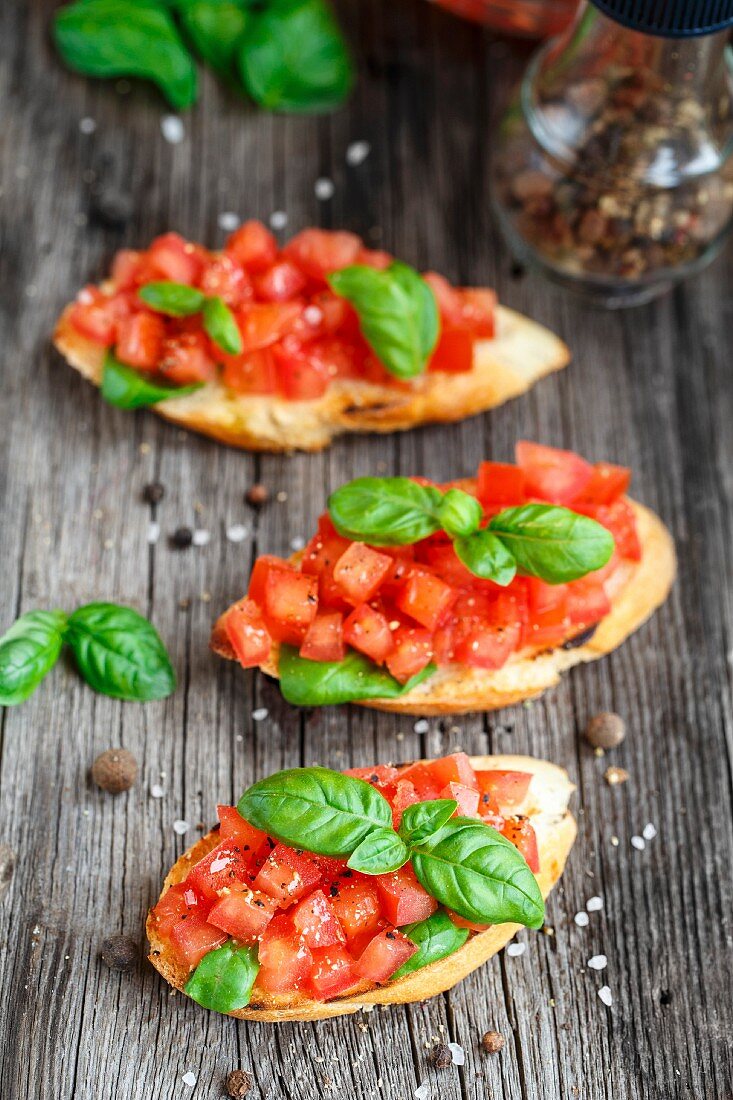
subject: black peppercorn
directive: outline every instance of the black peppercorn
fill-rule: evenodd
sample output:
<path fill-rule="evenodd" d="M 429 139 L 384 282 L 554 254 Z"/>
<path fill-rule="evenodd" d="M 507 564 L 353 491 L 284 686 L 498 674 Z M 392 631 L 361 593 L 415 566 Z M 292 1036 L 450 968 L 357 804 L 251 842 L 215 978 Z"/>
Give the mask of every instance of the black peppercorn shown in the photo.
<path fill-rule="evenodd" d="M 193 534 L 191 528 L 183 526 L 176 529 L 170 538 L 170 542 L 173 547 L 177 549 L 183 549 L 187 548 L 192 544 Z"/>
<path fill-rule="evenodd" d="M 165 487 L 159 482 L 151 482 L 144 486 L 142 495 L 145 502 L 153 505 L 158 504 L 163 498 L 165 494 Z"/>
<path fill-rule="evenodd" d="M 435 1069 L 446 1069 L 452 1064 L 453 1060 L 451 1052 L 448 1046 L 443 1043 L 438 1043 L 433 1048 L 429 1056 L 430 1062 Z"/>

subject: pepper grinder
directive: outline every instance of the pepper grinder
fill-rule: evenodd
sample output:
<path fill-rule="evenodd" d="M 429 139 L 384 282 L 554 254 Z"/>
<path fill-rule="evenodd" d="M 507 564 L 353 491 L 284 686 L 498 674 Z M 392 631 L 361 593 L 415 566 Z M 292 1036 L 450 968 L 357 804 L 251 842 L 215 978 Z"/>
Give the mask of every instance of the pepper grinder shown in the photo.
<path fill-rule="evenodd" d="M 568 30 L 541 49 L 529 65 L 518 92 L 501 125 L 492 167 L 493 203 L 503 230 L 518 260 L 537 267 L 554 280 L 609 308 L 647 302 L 707 265 L 719 251 L 733 216 L 733 62 L 727 42 L 733 19 L 733 0 L 588 0 Z"/>

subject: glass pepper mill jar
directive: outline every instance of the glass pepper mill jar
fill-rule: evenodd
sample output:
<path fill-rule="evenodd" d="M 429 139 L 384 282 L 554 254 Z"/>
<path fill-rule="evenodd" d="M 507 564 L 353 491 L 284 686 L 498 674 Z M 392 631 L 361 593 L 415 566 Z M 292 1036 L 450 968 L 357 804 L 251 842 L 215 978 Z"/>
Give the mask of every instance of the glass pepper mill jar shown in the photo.
<path fill-rule="evenodd" d="M 501 123 L 492 168 L 493 202 L 503 229 L 517 258 L 599 303 L 613 308 L 651 300 L 711 261 L 721 246 L 733 212 L 733 63 L 727 42 L 733 19 L 733 0 L 589 0 L 565 34 L 543 47 L 527 70 L 517 96 Z"/>

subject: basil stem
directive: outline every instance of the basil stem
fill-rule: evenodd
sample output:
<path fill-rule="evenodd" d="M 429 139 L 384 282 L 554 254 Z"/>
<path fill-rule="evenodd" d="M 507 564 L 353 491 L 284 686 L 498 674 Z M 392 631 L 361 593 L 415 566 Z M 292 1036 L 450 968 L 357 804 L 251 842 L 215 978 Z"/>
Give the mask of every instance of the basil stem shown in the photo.
<path fill-rule="evenodd" d="M 253 985 L 260 967 L 256 947 L 237 945 L 231 940 L 205 955 L 185 985 L 185 993 L 205 1008 L 224 1013 L 230 1013 L 246 1006 L 250 1002 Z"/>
<path fill-rule="evenodd" d="M 469 929 L 457 927 L 443 910 L 439 909 L 425 920 L 405 927 L 401 929 L 404 935 L 417 945 L 418 949 L 392 976 L 391 980 L 398 980 L 428 965 L 454 953 L 465 943 L 469 936 Z"/>
<path fill-rule="evenodd" d="M 55 664 L 60 654 L 67 625 L 67 616 L 61 611 L 39 611 L 30 611 L 19 617 L 0 640 L 0 706 L 11 706 L 20 704 L 30 696 Z"/>

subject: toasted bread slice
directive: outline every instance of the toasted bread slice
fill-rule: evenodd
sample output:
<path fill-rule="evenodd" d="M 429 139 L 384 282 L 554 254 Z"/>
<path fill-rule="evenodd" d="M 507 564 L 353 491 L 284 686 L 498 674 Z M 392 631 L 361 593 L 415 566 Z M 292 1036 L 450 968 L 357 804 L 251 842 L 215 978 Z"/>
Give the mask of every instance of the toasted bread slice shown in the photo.
<path fill-rule="evenodd" d="M 388 985 L 357 992 L 326 1002 L 312 1001 L 299 992 L 288 995 L 273 995 L 256 990 L 249 1006 L 230 1014 L 242 1019 L 270 1022 L 308 1021 L 352 1013 L 371 1005 L 403 1003 L 424 1000 L 452 987 L 504 947 L 522 926 L 502 923 L 474 935 L 455 953 Z M 515 810 L 530 817 L 537 836 L 540 869 L 537 879 L 545 899 L 559 879 L 577 832 L 576 822 L 567 807 L 574 787 L 564 770 L 550 763 L 525 756 L 497 755 L 470 758 L 474 767 L 481 770 L 501 769 L 531 772 L 533 776 L 525 802 Z M 148 916 L 147 933 L 151 948 L 149 959 L 165 979 L 177 989 L 183 990 L 190 972 L 178 962 L 168 945 L 157 934 L 153 918 Z M 202 838 L 175 863 L 165 880 L 161 896 L 173 885 L 182 881 L 193 865 L 204 857 L 219 841 L 218 831 L 214 830 Z"/>
<path fill-rule="evenodd" d="M 643 552 L 639 563 L 628 563 L 613 576 L 612 610 L 598 625 L 591 637 L 582 644 L 550 649 L 525 648 L 513 654 L 501 669 L 490 671 L 455 665 L 440 669 L 408 693 L 396 699 L 363 701 L 360 705 L 405 714 L 427 716 L 494 710 L 536 697 L 559 682 L 561 673 L 577 664 L 596 660 L 616 648 L 648 618 L 667 597 L 676 573 L 676 556 L 671 535 L 656 515 L 641 504 L 631 501 Z M 223 615 L 214 626 L 210 644 L 215 653 L 230 659 L 237 659 L 222 625 Z M 278 650 L 276 644 L 261 671 L 278 678 Z M 474 483 L 466 479 L 463 485 L 469 489 Z"/>
<path fill-rule="evenodd" d="M 152 407 L 164 418 L 235 447 L 258 451 L 320 450 L 329 445 L 336 435 L 347 432 L 389 432 L 408 429 L 424 423 L 456 421 L 493 407 L 528 390 L 540 378 L 567 365 L 570 355 L 564 343 L 542 326 L 505 307 L 497 307 L 497 337 L 477 342 L 473 370 L 462 374 L 437 372 L 424 375 L 409 386 L 385 386 L 357 380 L 335 380 L 320 399 L 295 402 L 272 396 L 240 395 L 218 383 L 208 383 L 194 393 L 160 402 Z M 71 366 L 96 385 L 100 386 L 105 350 L 79 333 L 69 321 L 71 305 L 63 313 L 54 332 L 54 345 Z M 111 294 L 114 285 L 107 283 L 100 289 Z"/>

